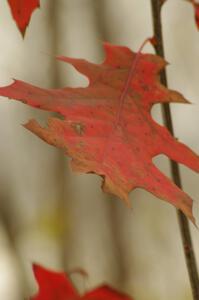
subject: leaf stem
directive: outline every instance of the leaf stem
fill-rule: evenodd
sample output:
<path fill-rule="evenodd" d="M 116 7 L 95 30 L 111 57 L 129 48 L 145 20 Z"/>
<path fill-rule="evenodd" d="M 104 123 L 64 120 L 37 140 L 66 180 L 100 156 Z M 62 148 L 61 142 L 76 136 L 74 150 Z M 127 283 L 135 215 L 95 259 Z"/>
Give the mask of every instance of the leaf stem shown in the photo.
<path fill-rule="evenodd" d="M 199 279 L 196 262 L 192 241 L 190 231 L 189 224 L 187 219 L 181 211 L 177 210 L 178 219 L 180 228 L 181 235 L 184 251 L 186 262 L 187 267 L 194 300 L 199 300 Z M 151 0 L 152 13 L 153 19 L 153 27 L 154 35 L 156 42 L 154 46 L 157 54 L 158 55 L 164 58 L 164 51 L 162 31 L 161 14 L 161 7 L 164 1 L 160 0 Z M 162 107 L 162 112 L 165 126 L 166 126 L 172 135 L 174 135 L 174 132 L 172 119 L 171 112 L 169 104 L 163 104 Z M 182 188 L 181 176 L 180 175 L 179 165 L 174 161 L 170 160 L 170 166 L 173 180 L 178 187 Z M 167 78 L 165 69 L 161 71 L 160 77 L 161 83 L 167 87 Z"/>

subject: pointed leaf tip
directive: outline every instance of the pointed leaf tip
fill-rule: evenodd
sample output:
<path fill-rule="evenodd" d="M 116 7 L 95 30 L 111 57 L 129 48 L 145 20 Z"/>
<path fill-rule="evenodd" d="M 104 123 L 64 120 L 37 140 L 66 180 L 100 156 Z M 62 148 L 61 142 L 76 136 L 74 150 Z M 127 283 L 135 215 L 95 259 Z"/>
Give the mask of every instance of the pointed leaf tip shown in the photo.
<path fill-rule="evenodd" d="M 23 37 L 24 37 L 26 30 L 27 27 L 30 21 L 31 16 L 33 12 L 35 9 L 40 7 L 40 1 L 38 0 L 8 0 L 8 1 L 11 11 L 13 18 L 15 21 Z"/>

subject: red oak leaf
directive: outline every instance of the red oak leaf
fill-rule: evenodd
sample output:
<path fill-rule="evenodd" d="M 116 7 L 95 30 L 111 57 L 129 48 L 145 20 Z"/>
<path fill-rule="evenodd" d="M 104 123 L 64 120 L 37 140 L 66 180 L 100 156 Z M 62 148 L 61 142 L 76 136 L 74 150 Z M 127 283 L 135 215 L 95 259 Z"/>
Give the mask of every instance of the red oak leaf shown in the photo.
<path fill-rule="evenodd" d="M 27 83 L 17 80 L 9 86 L 0 88 L 0 95 L 16 99 L 34 107 L 56 112 L 64 116 L 64 120 L 54 117 L 50 117 L 46 128 L 41 127 L 35 120 L 31 120 L 24 126 L 50 144 L 64 149 L 65 153 L 72 158 L 71 163 L 73 170 L 86 173 L 95 173 L 104 177 L 103 190 L 116 195 L 128 203 L 128 195 L 130 191 L 138 187 L 146 190 L 158 197 L 171 203 L 181 210 L 193 221 L 192 208 L 192 199 L 163 174 L 159 170 L 152 162 L 152 158 L 159 154 L 164 154 L 173 160 L 182 163 L 196 171 L 199 171 L 199 157 L 186 146 L 173 138 L 165 127 L 159 125 L 152 119 L 150 112 L 153 104 L 171 102 L 188 103 L 180 93 L 168 89 L 159 82 L 159 71 L 167 65 L 163 59 L 155 55 L 149 54 L 135 53 L 126 47 L 111 45 L 106 43 L 104 46 L 106 54 L 106 60 L 99 65 L 84 60 L 65 57 L 57 58 L 71 64 L 80 72 L 89 78 L 89 87 L 83 88 L 45 89 L 36 87 Z"/>
<path fill-rule="evenodd" d="M 33 12 L 40 4 L 39 5 L 39 0 L 8 0 L 8 2 L 10 6 L 12 14 L 13 17 L 18 27 L 22 34 L 23 36 L 25 33 L 26 27 L 28 26 L 31 16 Z"/>
<path fill-rule="evenodd" d="M 106 285 L 103 285 L 95 289 L 88 292 L 82 296 L 80 296 L 68 278 L 65 273 L 59 273 L 52 271 L 50 271 L 37 265 L 33 265 L 33 270 L 37 281 L 39 285 L 39 293 L 30 300 L 91 300 L 134 300 L 126 295 L 117 291 Z"/>

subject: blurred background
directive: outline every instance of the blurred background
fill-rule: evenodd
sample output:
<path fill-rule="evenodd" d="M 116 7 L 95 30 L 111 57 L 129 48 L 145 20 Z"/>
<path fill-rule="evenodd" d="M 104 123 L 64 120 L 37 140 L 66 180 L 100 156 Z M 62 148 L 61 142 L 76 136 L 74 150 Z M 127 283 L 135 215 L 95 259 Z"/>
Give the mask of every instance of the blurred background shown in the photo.
<path fill-rule="evenodd" d="M 141 189 L 131 192 L 132 211 L 128 209 L 122 202 L 113 197 L 103 194 L 100 187 L 101 179 L 94 175 L 84 175 L 72 174 L 67 159 L 61 151 L 45 143 L 20 125 L 34 117 L 43 123 L 50 114 L 1 97 L 0 106 L 0 234 L 0 299 L 11 300 L 21 300 L 37 292 L 37 285 L 32 275 L 31 263 L 35 262 L 58 271 L 67 271 L 79 267 L 85 270 L 89 276 L 85 283 L 81 275 L 73 275 L 72 279 L 81 293 L 104 282 L 133 296 L 138 300 L 187 300 L 192 299 L 175 210 L 171 205 L 159 200 Z M 20 79 L 45 88 L 51 88 L 68 86 L 87 86 L 87 80 L 66 64 L 55 60 L 55 55 L 61 55 L 84 58 L 97 63 L 102 62 L 104 56 L 102 41 L 125 45 L 136 51 L 145 39 L 152 36 L 152 21 L 150 0 L 41 0 L 41 8 L 34 12 L 24 40 L 13 21 L 7 1 L 0 0 L 0 41 L 1 45 L 0 66 L 0 85 L 4 86 L 12 82 L 12 78 Z M 166 58 L 171 64 L 167 67 L 169 86 L 183 93 L 185 97 L 191 101 L 193 105 L 172 105 L 173 119 L 176 137 L 198 152 L 199 148 L 199 86 L 198 82 L 199 72 L 199 34 L 194 23 L 193 8 L 187 1 L 177 0 L 168 0 L 163 7 L 162 14 Z M 198 175 L 182 166 L 181 170 L 184 190 L 199 204 Z M 167 158 L 159 155 L 155 160 L 156 165 L 170 177 Z M 199 263 L 199 232 L 191 225 L 196 255 Z M 152 111 L 153 117 L 162 124 L 160 108 L 157 104 Z M 152 47 L 148 44 L 143 51 L 153 53 Z M 195 208 L 194 213 L 198 221 L 199 210 Z"/>

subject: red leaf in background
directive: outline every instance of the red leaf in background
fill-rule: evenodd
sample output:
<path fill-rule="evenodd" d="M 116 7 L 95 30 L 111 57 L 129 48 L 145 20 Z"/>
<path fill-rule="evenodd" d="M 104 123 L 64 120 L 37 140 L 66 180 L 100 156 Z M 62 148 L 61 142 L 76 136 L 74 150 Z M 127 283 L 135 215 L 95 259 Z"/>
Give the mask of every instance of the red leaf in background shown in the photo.
<path fill-rule="evenodd" d="M 194 6 L 195 16 L 195 21 L 198 29 L 199 31 L 199 3 L 195 0 L 189 0 L 193 5 Z"/>
<path fill-rule="evenodd" d="M 80 296 L 68 278 L 65 273 L 59 273 L 48 270 L 37 265 L 34 265 L 33 268 L 35 276 L 39 286 L 39 293 L 30 300 L 90 300 L 133 300 L 133 299 L 105 285 L 99 287 L 93 290 L 88 292 L 82 296 Z"/>
<path fill-rule="evenodd" d="M 128 195 L 130 191 L 138 187 L 145 189 L 160 198 L 171 203 L 181 210 L 193 221 L 192 208 L 192 199 L 164 175 L 160 171 L 152 162 L 152 158 L 159 154 L 164 154 L 170 158 L 187 166 L 198 172 L 199 168 L 199 157 L 186 146 L 172 137 L 166 128 L 158 124 L 152 119 L 150 112 L 153 104 L 171 102 L 188 103 L 180 93 L 168 89 L 159 82 L 159 71 L 167 65 L 164 60 L 156 55 L 135 53 L 126 47 L 111 45 L 106 43 L 104 46 L 106 54 L 106 59 L 102 64 L 98 65 L 82 59 L 76 59 L 65 57 L 57 58 L 71 64 L 80 72 L 89 78 L 89 87 L 83 88 L 44 89 L 17 80 L 9 86 L 0 88 L 0 95 L 15 99 L 34 107 L 59 113 L 64 116 L 64 120 L 54 117 L 49 118 L 47 127 L 43 128 L 33 119 L 24 126 L 50 144 L 64 149 L 65 153 L 72 158 L 71 163 L 73 170 L 85 173 L 95 173 L 104 177 L 103 190 L 116 195 L 128 203 Z"/>
<path fill-rule="evenodd" d="M 16 22 L 17 25 L 23 36 L 25 33 L 26 27 L 28 26 L 31 16 L 34 10 L 40 5 L 39 2 L 41 1 L 37 0 L 8 0 L 8 2 L 10 6 L 12 14 L 13 17 Z"/>

